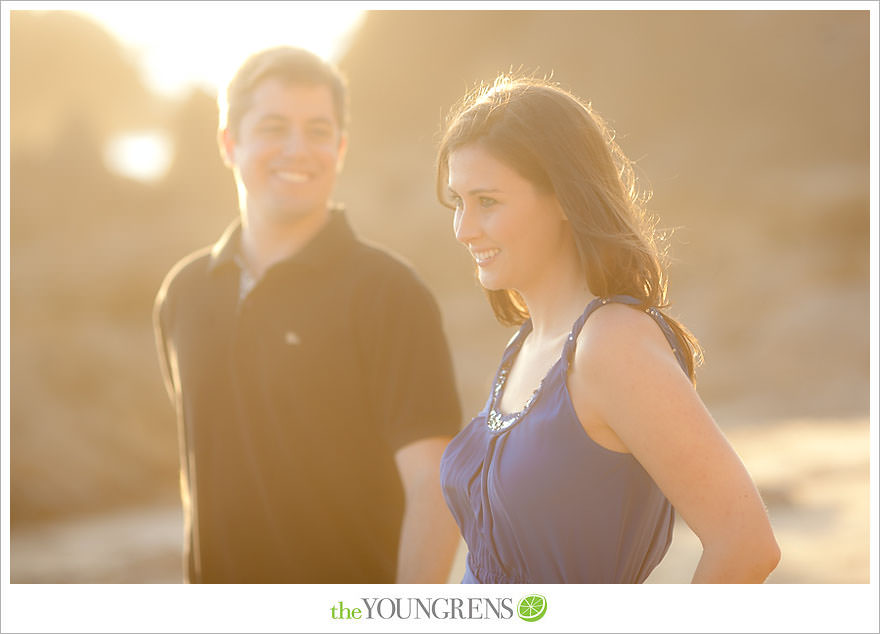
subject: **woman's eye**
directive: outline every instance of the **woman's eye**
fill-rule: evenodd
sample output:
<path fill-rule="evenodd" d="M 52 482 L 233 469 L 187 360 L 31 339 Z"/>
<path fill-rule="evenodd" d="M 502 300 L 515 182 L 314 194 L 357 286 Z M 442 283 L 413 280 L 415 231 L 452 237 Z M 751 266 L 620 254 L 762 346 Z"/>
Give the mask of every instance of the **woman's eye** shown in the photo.
<path fill-rule="evenodd" d="M 496 204 L 498 202 L 494 199 L 489 197 L 479 197 L 479 203 L 481 207 L 486 208 L 490 207 Z"/>

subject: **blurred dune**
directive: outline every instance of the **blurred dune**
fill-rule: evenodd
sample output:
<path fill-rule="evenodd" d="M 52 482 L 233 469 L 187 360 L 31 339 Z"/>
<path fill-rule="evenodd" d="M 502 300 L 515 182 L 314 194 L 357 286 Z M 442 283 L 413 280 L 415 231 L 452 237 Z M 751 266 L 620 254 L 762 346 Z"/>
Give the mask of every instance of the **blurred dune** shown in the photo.
<path fill-rule="evenodd" d="M 434 200 L 434 147 L 445 111 L 477 81 L 491 82 L 497 72 L 514 69 L 547 74 L 586 99 L 616 127 L 622 147 L 637 163 L 662 227 L 672 228 L 671 311 L 689 325 L 706 347 L 706 364 L 697 375 L 700 393 L 736 446 L 759 483 L 779 532 L 806 560 L 775 574 L 779 582 L 862 582 L 868 580 L 867 421 L 869 405 L 869 96 L 867 11 L 632 11 L 370 11 L 339 64 L 349 77 L 352 94 L 352 143 L 336 195 L 363 236 L 401 252 L 435 291 L 442 309 L 467 416 L 480 409 L 509 330 L 496 325 L 473 274 L 470 258 L 453 240 L 449 213 Z M 214 96 L 195 91 L 179 102 L 150 95 L 121 45 L 89 21 L 68 12 L 10 12 L 10 318 L 10 394 L 12 581 L 135 581 L 164 578 L 175 538 L 142 543 L 160 554 L 126 557 L 98 549 L 68 565 L 39 559 L 40 549 L 59 542 L 62 554 L 108 526 L 143 534 L 145 526 L 165 526 L 163 535 L 178 535 L 176 433 L 173 414 L 159 377 L 150 322 L 152 300 L 166 271 L 183 255 L 215 240 L 236 213 L 235 188 L 216 151 Z M 164 178 L 150 184 L 122 178 L 107 167 L 104 148 L 114 134 L 160 128 L 173 140 L 174 157 Z M 827 469 L 817 446 L 846 445 Z M 108 562 L 135 561 L 123 572 Z"/>
<path fill-rule="evenodd" d="M 11 146 L 10 151 L 10 362 L 15 369 L 10 377 L 11 523 L 17 525 L 175 496 L 177 488 L 176 434 L 172 412 L 159 377 L 151 326 L 152 301 L 163 277 L 174 262 L 197 245 L 213 239 L 236 213 L 235 188 L 214 146 L 217 115 L 213 97 L 195 92 L 181 103 L 165 103 L 151 95 L 125 57 L 121 45 L 89 21 L 65 12 L 11 12 L 10 109 Z M 103 147 L 116 131 L 162 128 L 176 141 L 176 156 L 162 182 L 155 184 L 136 182 L 109 171 Z M 39 125 L 56 132 L 48 142 L 27 132 Z M 59 56 L 58 42 L 71 42 L 71 48 Z M 55 104 L 52 109 L 39 106 L 45 99 Z"/>
<path fill-rule="evenodd" d="M 141 126 L 155 117 L 158 104 L 140 80 L 134 61 L 127 56 L 113 37 L 100 26 L 67 11 L 36 12 L 18 10 L 13 14 L 11 34 L 13 52 L 10 67 L 11 146 L 20 150 L 26 148 L 47 152 L 72 120 L 88 127 L 95 140 L 106 140 L 112 133 Z"/>

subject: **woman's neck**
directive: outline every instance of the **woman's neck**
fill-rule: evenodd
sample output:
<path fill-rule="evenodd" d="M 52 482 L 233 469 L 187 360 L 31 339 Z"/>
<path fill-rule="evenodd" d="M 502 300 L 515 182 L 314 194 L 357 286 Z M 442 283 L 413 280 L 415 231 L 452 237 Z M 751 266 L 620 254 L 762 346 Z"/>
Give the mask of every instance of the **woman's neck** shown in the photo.
<path fill-rule="evenodd" d="M 562 275 L 557 275 L 551 283 L 545 283 L 535 288 L 519 292 L 526 304 L 532 321 L 532 338 L 538 341 L 549 341 L 568 334 L 572 326 L 587 305 L 595 296 L 589 290 L 585 276 L 578 265 Z"/>
<path fill-rule="evenodd" d="M 586 287 L 585 281 L 582 288 L 573 288 L 566 292 L 555 295 L 537 298 L 533 296 L 523 298 L 527 305 L 532 322 L 532 336 L 537 340 L 554 340 L 561 336 L 568 334 L 573 324 L 582 313 L 587 304 L 595 298 Z"/>

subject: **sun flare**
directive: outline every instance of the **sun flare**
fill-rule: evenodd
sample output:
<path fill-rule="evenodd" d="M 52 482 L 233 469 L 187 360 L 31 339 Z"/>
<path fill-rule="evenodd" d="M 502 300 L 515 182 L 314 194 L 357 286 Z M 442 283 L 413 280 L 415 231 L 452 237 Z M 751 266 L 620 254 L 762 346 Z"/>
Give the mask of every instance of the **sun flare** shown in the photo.
<path fill-rule="evenodd" d="M 158 92 L 174 95 L 194 83 L 214 92 L 227 81 L 229 76 L 248 54 L 269 46 L 285 44 L 305 48 L 327 59 L 336 60 L 344 51 L 347 39 L 362 18 L 364 12 L 351 3 L 260 3 L 194 3 L 95 3 L 80 12 L 106 27 L 129 49 L 144 72 L 146 81 Z"/>
<path fill-rule="evenodd" d="M 287 3 L 238 2 L 220 3 L 90 3 L 77 12 L 102 25 L 118 39 L 142 73 L 144 81 L 153 91 L 167 98 L 178 98 L 196 86 L 216 96 L 247 55 L 270 46 L 291 45 L 307 49 L 328 60 L 336 61 L 346 49 L 347 41 L 365 14 L 351 2 L 325 3 L 309 2 Z M 118 137 L 106 149 L 105 158 L 110 169 L 129 178 L 148 182 L 161 178 L 167 168 L 173 149 L 166 135 L 158 131 L 145 130 Z"/>

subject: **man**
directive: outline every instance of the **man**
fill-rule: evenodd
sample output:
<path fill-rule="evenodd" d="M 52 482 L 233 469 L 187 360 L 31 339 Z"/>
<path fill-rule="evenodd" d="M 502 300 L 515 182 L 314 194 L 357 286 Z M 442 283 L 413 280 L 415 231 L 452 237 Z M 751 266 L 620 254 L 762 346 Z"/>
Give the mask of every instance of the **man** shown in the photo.
<path fill-rule="evenodd" d="M 179 421 L 182 496 L 185 522 L 189 582 L 334 583 L 446 582 L 458 532 L 441 496 L 438 472 L 442 450 L 459 427 L 461 412 L 437 304 L 413 272 L 396 258 L 355 238 L 342 210 L 328 204 L 346 149 L 346 87 L 337 70 L 316 56 L 299 49 L 281 47 L 262 51 L 247 59 L 228 86 L 220 117 L 219 144 L 238 186 L 240 216 L 214 246 L 189 255 L 172 269 L 157 295 L 155 314 L 157 342 L 164 375 Z"/>

